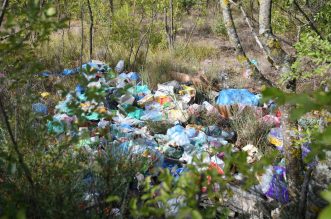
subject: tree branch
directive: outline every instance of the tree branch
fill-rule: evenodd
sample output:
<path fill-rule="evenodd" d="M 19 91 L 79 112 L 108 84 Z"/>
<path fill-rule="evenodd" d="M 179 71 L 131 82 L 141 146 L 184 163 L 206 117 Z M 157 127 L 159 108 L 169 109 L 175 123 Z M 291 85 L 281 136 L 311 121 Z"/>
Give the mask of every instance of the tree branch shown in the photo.
<path fill-rule="evenodd" d="M 0 95 L 0 109 L 1 113 L 2 113 L 6 128 L 7 128 L 9 135 L 15 151 L 18 156 L 19 162 L 24 172 L 25 176 L 30 184 L 33 190 L 34 190 L 34 182 L 33 182 L 31 174 L 27 166 L 24 161 L 23 154 L 20 152 L 18 144 L 14 137 L 9 121 L 9 119 L 2 102 L 2 95 Z"/>
<path fill-rule="evenodd" d="M 297 7 L 301 14 L 305 17 L 308 22 L 310 27 L 319 35 L 322 40 L 324 40 L 324 38 L 321 33 L 320 33 L 312 20 L 303 10 L 299 5 L 296 0 L 293 1 L 293 2 L 296 7 Z"/>
<path fill-rule="evenodd" d="M 91 6 L 90 0 L 87 0 L 87 2 L 88 10 L 90 19 L 89 36 L 89 41 L 90 45 L 89 50 L 89 56 L 90 60 L 92 60 L 93 48 L 93 31 L 94 21 L 93 14 Z"/>

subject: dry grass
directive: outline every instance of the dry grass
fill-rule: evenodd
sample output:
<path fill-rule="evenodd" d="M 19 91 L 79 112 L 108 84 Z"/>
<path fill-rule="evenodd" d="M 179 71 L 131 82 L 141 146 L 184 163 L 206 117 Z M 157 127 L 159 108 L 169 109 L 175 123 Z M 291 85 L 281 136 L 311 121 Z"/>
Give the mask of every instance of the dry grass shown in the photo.
<path fill-rule="evenodd" d="M 271 148 L 268 143 L 267 136 L 271 127 L 264 123 L 256 114 L 254 108 L 250 108 L 246 107 L 241 113 L 239 110 L 233 110 L 232 112 L 233 118 L 230 122 L 232 129 L 237 132 L 238 139 L 236 143 L 238 147 L 243 147 L 248 144 L 251 144 L 255 146 L 263 153 L 268 152 Z"/>

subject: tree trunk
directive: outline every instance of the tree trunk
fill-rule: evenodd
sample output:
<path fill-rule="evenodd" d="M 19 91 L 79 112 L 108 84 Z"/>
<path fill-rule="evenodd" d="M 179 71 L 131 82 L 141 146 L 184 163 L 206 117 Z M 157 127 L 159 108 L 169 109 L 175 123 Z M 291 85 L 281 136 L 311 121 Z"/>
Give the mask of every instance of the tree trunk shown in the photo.
<path fill-rule="evenodd" d="M 225 0 L 221 0 L 221 4 L 222 8 L 224 22 L 226 27 L 229 38 L 230 41 L 235 48 L 236 52 L 236 56 L 237 60 L 247 68 L 250 69 L 251 64 L 245 53 L 243 49 L 238 35 L 236 29 L 233 19 L 229 1 Z"/>
<path fill-rule="evenodd" d="M 164 9 L 164 22 L 166 34 L 167 34 L 168 44 L 169 49 L 172 49 L 173 47 L 173 45 L 171 33 L 171 28 L 169 27 L 168 16 L 168 12 L 166 6 Z"/>
<path fill-rule="evenodd" d="M 81 49 L 80 53 L 81 51 L 80 56 L 80 70 L 82 70 L 83 58 L 84 41 L 84 20 L 83 22 L 84 14 L 84 8 L 82 4 L 81 9 Z"/>
<path fill-rule="evenodd" d="M 261 0 L 260 3 L 259 22 L 259 33 L 260 35 L 267 34 L 272 34 L 271 21 L 271 14 L 272 4 L 272 0 Z"/>
<path fill-rule="evenodd" d="M 9 0 L 4 0 L 2 6 L 0 14 L 0 27 L 1 27 L 4 17 L 4 15 L 8 6 Z"/>
<path fill-rule="evenodd" d="M 268 60 L 278 71 L 280 76 L 291 71 L 291 64 L 293 63 L 293 59 L 283 50 L 280 43 L 277 38 L 273 35 L 271 23 L 271 18 L 272 0 L 260 0 L 259 21 L 259 33 L 261 41 L 263 44 L 268 55 Z M 295 80 L 287 83 L 285 89 L 293 91 L 296 89 L 295 84 Z M 275 81 L 278 81 L 277 77 Z M 280 84 L 278 87 L 282 87 Z"/>
<path fill-rule="evenodd" d="M 175 36 L 174 35 L 174 20 L 173 5 L 173 0 L 170 0 L 169 5 L 170 3 L 169 7 L 170 11 L 170 29 L 171 45 L 171 49 L 175 48 L 174 47 Z"/>
<path fill-rule="evenodd" d="M 90 0 L 87 0 L 87 3 L 89 15 L 90 20 L 89 35 L 89 59 L 92 60 L 93 48 L 93 24 L 94 26 L 93 14 L 90 2 Z"/>
<path fill-rule="evenodd" d="M 113 0 L 109 0 L 109 3 L 112 16 L 114 16 L 114 4 Z"/>
<path fill-rule="evenodd" d="M 234 23 L 230 6 L 230 2 L 227 0 L 221 0 L 221 5 L 223 13 L 223 18 L 227 31 L 230 41 L 235 48 L 236 52 L 236 58 L 240 64 L 244 66 L 246 72 L 248 72 L 248 76 L 259 76 L 256 78 L 260 80 L 266 85 L 270 86 L 271 84 L 258 70 L 250 61 L 248 57 L 246 55 L 241 44 L 239 37 L 237 33 L 236 28 Z"/>

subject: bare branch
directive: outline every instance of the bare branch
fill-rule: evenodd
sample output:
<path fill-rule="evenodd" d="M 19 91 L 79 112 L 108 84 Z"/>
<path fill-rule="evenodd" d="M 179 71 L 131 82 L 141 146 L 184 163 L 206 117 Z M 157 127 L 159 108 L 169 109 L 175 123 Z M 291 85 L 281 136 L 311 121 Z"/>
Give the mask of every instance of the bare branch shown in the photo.
<path fill-rule="evenodd" d="M 325 39 L 324 38 L 315 25 L 313 20 L 307 15 L 299 5 L 296 0 L 293 1 L 293 2 L 296 7 L 297 7 L 301 14 L 305 17 L 309 24 L 309 25 L 312 29 L 314 31 L 319 35 L 321 39 Z"/>

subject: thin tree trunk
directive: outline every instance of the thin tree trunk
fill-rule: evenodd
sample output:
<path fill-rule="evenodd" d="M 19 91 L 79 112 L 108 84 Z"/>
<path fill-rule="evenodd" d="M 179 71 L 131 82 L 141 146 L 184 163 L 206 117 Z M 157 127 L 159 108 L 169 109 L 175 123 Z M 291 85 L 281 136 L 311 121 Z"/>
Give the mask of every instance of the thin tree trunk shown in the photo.
<path fill-rule="evenodd" d="M 280 76 L 291 71 L 291 64 L 293 63 L 293 59 L 283 50 L 280 43 L 277 39 L 273 34 L 271 24 L 271 18 L 272 0 L 260 0 L 259 23 L 259 30 L 260 38 L 267 52 L 269 57 L 268 61 L 275 66 L 278 71 Z M 291 81 L 287 82 L 286 87 L 281 89 L 295 91 L 296 87 L 296 80 Z M 279 84 L 278 87 L 282 87 L 284 86 Z M 277 77 L 275 81 L 278 81 Z"/>
<path fill-rule="evenodd" d="M 137 24 L 135 23 L 136 11 L 136 2 L 134 1 L 133 7 L 132 24 L 130 36 L 131 36 L 130 39 L 130 51 L 128 59 L 129 64 L 131 67 L 131 59 L 134 49 L 134 27 L 136 26 L 133 26 Z M 139 25 L 141 24 L 143 20 L 143 15 L 139 23 Z"/>
<path fill-rule="evenodd" d="M 251 15 L 251 19 L 254 20 L 254 0 L 251 0 L 250 3 L 250 9 Z"/>
<path fill-rule="evenodd" d="M 80 70 L 82 70 L 83 58 L 84 41 L 84 20 L 83 22 L 84 14 L 84 8 L 82 4 L 81 9 L 81 47 L 80 62 Z"/>
<path fill-rule="evenodd" d="M 0 27 L 1 27 L 4 17 L 4 15 L 8 6 L 9 2 L 9 0 L 4 0 L 2 6 L 0 14 Z"/>
<path fill-rule="evenodd" d="M 171 32 L 168 22 L 168 12 L 166 6 L 164 9 L 164 23 L 167 36 L 168 40 L 168 45 L 170 50 L 172 47 L 172 41 Z"/>
<path fill-rule="evenodd" d="M 244 66 L 250 68 L 250 64 L 249 60 L 246 55 L 243 49 L 238 35 L 236 30 L 231 11 L 229 1 L 225 0 L 221 0 L 222 9 L 224 21 L 227 31 L 229 38 L 233 46 L 235 47 L 237 59 L 240 63 L 246 65 Z"/>
<path fill-rule="evenodd" d="M 112 16 L 114 16 L 114 4 L 113 0 L 109 0 L 109 3 Z"/>
<path fill-rule="evenodd" d="M 113 0 L 109 0 L 109 3 L 111 14 L 109 17 L 109 36 L 111 31 L 112 25 L 112 23 L 114 15 L 114 2 Z"/>
<path fill-rule="evenodd" d="M 173 0 L 169 0 L 171 1 L 168 3 L 170 3 L 169 7 L 170 11 L 170 29 L 171 45 L 171 49 L 175 48 L 174 47 L 175 36 L 174 35 L 174 19 L 173 4 Z"/>
<path fill-rule="evenodd" d="M 272 0 L 261 0 L 260 2 L 259 21 L 259 34 L 261 38 L 261 40 L 265 47 L 267 51 L 270 58 L 271 58 L 277 69 L 282 69 L 282 73 L 289 72 L 290 70 L 290 63 L 287 61 L 289 58 L 286 52 L 282 49 L 280 44 L 279 42 L 273 35 L 271 24 L 271 18 Z"/>
<path fill-rule="evenodd" d="M 259 33 L 260 35 L 267 34 L 272 34 L 271 21 L 271 14 L 272 4 L 272 0 L 261 0 L 260 3 L 259 22 Z"/>
<path fill-rule="evenodd" d="M 94 23 L 93 14 L 90 2 L 90 0 L 87 0 L 87 3 L 89 15 L 90 20 L 89 35 L 89 59 L 92 60 L 93 48 L 93 27 Z"/>

